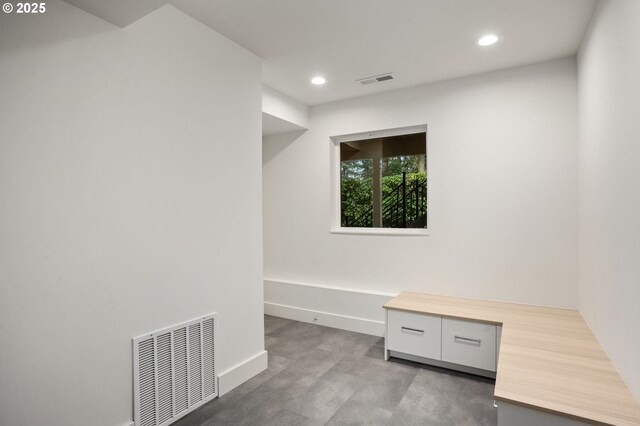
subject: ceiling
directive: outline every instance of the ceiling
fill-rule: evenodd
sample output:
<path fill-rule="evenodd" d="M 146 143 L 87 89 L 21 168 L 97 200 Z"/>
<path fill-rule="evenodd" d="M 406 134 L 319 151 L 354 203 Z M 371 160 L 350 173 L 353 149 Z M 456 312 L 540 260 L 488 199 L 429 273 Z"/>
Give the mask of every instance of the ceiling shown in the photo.
<path fill-rule="evenodd" d="M 596 3 L 591 0 L 261 0 L 174 0 L 170 3 L 263 58 L 263 79 L 265 84 L 310 106 L 331 101 L 500 69 L 576 54 Z M 396 80 L 363 87 L 354 80 L 393 71 Z M 502 35 L 502 41 L 491 47 L 481 48 L 475 44 L 477 38 L 488 31 Z M 311 85 L 309 81 L 314 74 L 323 74 L 327 79 L 327 85 L 320 87 Z"/>
<path fill-rule="evenodd" d="M 170 2 L 167 0 L 75 0 L 64 0 L 67 2 L 94 15 L 121 27 L 124 27 L 132 23 L 155 10 L 156 9 L 165 5 Z"/>
<path fill-rule="evenodd" d="M 263 58 L 263 80 L 265 84 L 307 105 L 313 105 L 385 91 L 574 55 L 578 50 L 597 0 L 291 0 L 170 0 L 169 3 Z M 107 19 L 98 9 L 108 9 L 107 14 L 118 16 L 118 25 L 125 25 L 145 10 L 168 2 L 159 0 L 119 0 L 113 3 L 102 0 L 67 0 L 73 4 Z M 393 71 L 394 80 L 367 86 L 361 85 L 354 80 Z M 478 37 L 490 31 L 502 37 L 495 46 L 481 48 L 474 43 Z M 318 73 L 328 78 L 325 86 L 313 86 L 309 79 Z M 128 14 L 121 11 L 126 3 L 139 5 Z M 113 10 L 117 4 L 120 10 L 117 14 Z"/>

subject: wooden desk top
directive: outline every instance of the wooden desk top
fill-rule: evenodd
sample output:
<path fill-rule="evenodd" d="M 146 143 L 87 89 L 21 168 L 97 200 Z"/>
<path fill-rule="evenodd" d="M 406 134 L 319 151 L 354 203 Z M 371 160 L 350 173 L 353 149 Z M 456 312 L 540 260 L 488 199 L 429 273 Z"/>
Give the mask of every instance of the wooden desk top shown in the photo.
<path fill-rule="evenodd" d="M 384 308 L 473 320 L 503 325 L 495 389 L 495 399 L 576 419 L 589 423 L 619 425 L 640 425 L 640 407 L 599 344 L 587 324 L 578 311 L 574 310 L 421 294 L 405 292 L 385 304 Z"/>

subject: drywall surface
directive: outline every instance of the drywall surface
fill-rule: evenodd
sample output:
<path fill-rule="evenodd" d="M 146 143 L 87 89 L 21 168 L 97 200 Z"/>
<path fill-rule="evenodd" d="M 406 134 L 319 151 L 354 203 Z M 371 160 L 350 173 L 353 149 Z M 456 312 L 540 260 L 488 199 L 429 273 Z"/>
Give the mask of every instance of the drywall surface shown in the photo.
<path fill-rule="evenodd" d="M 263 181 L 265 280 L 270 281 L 293 282 L 387 292 L 411 291 L 565 307 L 577 307 L 578 190 L 577 185 L 577 86 L 575 57 L 483 75 L 328 104 L 311 108 L 309 130 L 295 139 L 264 145 Z M 330 163 L 331 136 L 423 124 L 428 125 L 429 236 L 350 235 L 330 233 L 331 212 Z"/>
<path fill-rule="evenodd" d="M 293 124 L 302 128 L 308 128 L 309 122 L 309 107 L 284 95 L 267 86 L 263 86 L 262 103 L 262 111 L 267 114 Z"/>
<path fill-rule="evenodd" d="M 64 0 L 67 2 L 96 16 L 121 27 L 124 27 L 134 22 L 155 10 L 169 3 L 169 0 L 139 0 L 135 1 L 125 0 L 111 0 L 107 1 L 93 0 Z"/>
<path fill-rule="evenodd" d="M 264 280 L 265 313 L 296 320 L 373 335 L 384 336 L 385 312 L 382 306 L 398 294 L 392 293 L 357 290 L 341 287 L 321 286 L 298 282 L 286 282 L 274 280 Z"/>
<path fill-rule="evenodd" d="M 603 347 L 636 397 L 640 402 L 640 310 L 637 305 L 640 300 L 640 167 L 640 123 L 638 115 L 640 108 L 640 26 L 640 2 L 632 0 L 601 1 L 579 57 L 580 187 L 580 311 L 591 327 Z"/>
<path fill-rule="evenodd" d="M 49 0 L 46 15 L 0 15 L 0 261 L 0 425 L 39 425 L 115 426 L 126 424 L 132 419 L 132 337 L 211 312 L 218 312 L 218 368 L 220 373 L 263 352 L 263 313 L 261 202 L 261 75 L 260 59 L 170 6 L 164 6 L 123 30 L 63 2 Z"/>

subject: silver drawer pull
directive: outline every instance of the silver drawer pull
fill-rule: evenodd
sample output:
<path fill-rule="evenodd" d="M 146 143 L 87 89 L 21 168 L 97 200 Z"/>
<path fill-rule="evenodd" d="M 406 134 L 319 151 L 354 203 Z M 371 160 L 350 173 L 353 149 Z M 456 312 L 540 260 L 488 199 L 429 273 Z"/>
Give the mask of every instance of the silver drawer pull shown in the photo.
<path fill-rule="evenodd" d="M 411 331 L 419 333 L 424 333 L 424 330 L 422 330 L 406 327 L 402 326 L 401 329 L 404 330 Z"/>
<path fill-rule="evenodd" d="M 481 343 L 481 339 L 475 339 L 463 337 L 455 335 L 454 338 L 456 340 L 461 340 L 469 342 L 477 343 L 479 346 Z"/>

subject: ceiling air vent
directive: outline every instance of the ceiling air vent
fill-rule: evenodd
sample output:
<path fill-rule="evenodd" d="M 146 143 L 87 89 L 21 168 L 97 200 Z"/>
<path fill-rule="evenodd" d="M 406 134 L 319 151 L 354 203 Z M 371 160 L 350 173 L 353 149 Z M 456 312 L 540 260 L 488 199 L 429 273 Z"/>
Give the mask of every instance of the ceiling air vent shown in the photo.
<path fill-rule="evenodd" d="M 387 74 L 383 74 L 375 76 L 368 77 L 356 80 L 356 81 L 362 85 L 368 85 L 380 83 L 386 81 L 393 80 L 394 78 L 392 74 L 393 73 L 385 73 Z"/>

